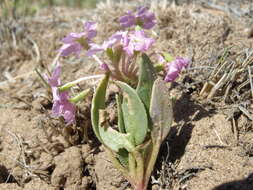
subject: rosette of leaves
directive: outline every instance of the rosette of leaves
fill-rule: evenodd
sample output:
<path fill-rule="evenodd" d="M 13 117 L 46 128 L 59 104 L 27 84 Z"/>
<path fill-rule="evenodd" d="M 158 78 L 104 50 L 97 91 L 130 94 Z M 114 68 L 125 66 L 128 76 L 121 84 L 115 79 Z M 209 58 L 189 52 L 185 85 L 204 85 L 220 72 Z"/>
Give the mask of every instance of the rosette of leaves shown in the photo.
<path fill-rule="evenodd" d="M 121 89 L 120 94 L 116 95 L 117 109 L 117 113 L 118 117 L 117 126 L 110 126 L 107 116 L 108 115 L 105 104 L 106 98 L 106 91 L 109 81 L 110 74 L 108 72 L 101 81 L 94 95 L 92 102 L 92 126 L 95 134 L 99 140 L 106 148 L 110 154 L 111 160 L 117 169 L 119 169 L 129 181 L 135 190 L 143 190 L 147 189 L 149 179 L 157 158 L 161 144 L 169 132 L 172 121 L 172 105 L 171 100 L 168 96 L 168 91 L 164 81 L 158 78 L 152 63 L 146 54 L 142 54 L 138 64 L 139 64 L 139 69 L 138 85 L 136 89 L 121 81 L 112 81 Z"/>

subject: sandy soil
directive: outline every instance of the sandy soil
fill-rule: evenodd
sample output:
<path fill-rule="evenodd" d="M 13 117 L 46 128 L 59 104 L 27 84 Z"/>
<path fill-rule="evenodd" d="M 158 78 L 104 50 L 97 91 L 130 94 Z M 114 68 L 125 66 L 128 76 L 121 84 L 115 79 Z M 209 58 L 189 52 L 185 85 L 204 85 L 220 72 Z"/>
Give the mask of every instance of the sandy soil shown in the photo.
<path fill-rule="evenodd" d="M 81 10 L 62 8 L 47 10 L 41 10 L 34 18 L 27 18 L 17 21 L 9 21 L 1 25 L 3 33 L 0 56 L 0 117 L 0 189 L 48 190 L 55 190 L 94 189 L 101 190 L 128 189 L 129 185 L 119 172 L 113 168 L 102 146 L 98 147 L 97 142 L 91 130 L 89 110 L 90 104 L 89 100 L 80 104 L 76 126 L 66 128 L 61 121 L 50 118 L 50 110 L 52 105 L 49 94 L 40 82 L 34 71 L 35 67 L 42 69 L 44 65 L 50 66 L 56 56 L 60 43 L 60 39 L 69 32 L 81 30 L 81 20 L 93 19 L 100 21 L 98 42 L 107 37 L 119 28 L 114 22 L 118 16 L 122 14 L 126 7 L 133 8 L 135 4 L 126 4 L 100 5 L 96 10 Z M 253 131 L 252 122 L 244 114 L 240 114 L 235 118 L 238 128 L 236 133 L 227 117 L 228 113 L 221 109 L 219 104 L 209 104 L 198 96 L 203 82 L 191 91 L 185 90 L 182 85 L 174 84 L 171 93 L 177 97 L 174 107 L 175 120 L 169 136 L 162 146 L 150 185 L 149 189 L 220 190 L 253 190 Z M 156 51 L 168 51 L 173 55 L 185 56 L 192 59 L 192 67 L 211 65 L 214 57 L 226 47 L 233 46 L 233 52 L 241 51 L 248 48 L 253 48 L 253 39 L 249 35 L 250 27 L 253 26 L 248 15 L 235 16 L 229 12 L 205 5 L 185 4 L 178 6 L 170 6 L 157 9 L 158 24 L 155 29 L 157 40 Z M 62 81 L 66 82 L 79 77 L 99 72 L 93 61 L 85 57 L 61 59 L 63 67 Z M 192 81 L 202 81 L 205 76 L 205 70 L 186 72 L 177 82 L 184 81 L 186 76 L 190 76 Z M 89 144 L 85 137 L 84 126 L 88 127 Z M 9 31 L 15 31 L 15 39 L 10 35 Z M 250 5 L 247 0 L 242 6 L 249 7 Z M 83 84 L 83 88 L 90 84 Z"/>

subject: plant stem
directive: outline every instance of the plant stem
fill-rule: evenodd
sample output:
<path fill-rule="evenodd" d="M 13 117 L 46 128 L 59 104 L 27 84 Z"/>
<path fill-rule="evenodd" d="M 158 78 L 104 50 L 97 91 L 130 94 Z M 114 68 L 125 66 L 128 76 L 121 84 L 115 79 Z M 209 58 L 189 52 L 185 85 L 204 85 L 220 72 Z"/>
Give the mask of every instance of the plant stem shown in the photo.
<path fill-rule="evenodd" d="M 159 153 L 160 145 L 159 141 L 157 141 L 152 148 L 152 151 L 150 159 L 147 164 L 146 173 L 145 171 L 144 181 L 143 190 L 147 190 L 146 189 L 148 185 L 149 179 L 153 170 L 154 166 L 155 165 L 158 154 Z"/>
<path fill-rule="evenodd" d="M 79 101 L 83 100 L 90 94 L 91 90 L 92 89 L 87 89 L 81 92 L 77 95 L 76 96 L 69 99 L 70 102 L 75 103 L 79 102 Z"/>
<path fill-rule="evenodd" d="M 138 176 L 136 176 L 138 181 L 143 181 L 144 175 L 144 163 L 142 155 L 138 151 L 134 151 L 133 154 L 136 160 L 137 164 L 136 175 Z"/>
<path fill-rule="evenodd" d="M 129 162 L 128 160 L 129 164 L 129 168 L 130 176 L 136 176 L 136 161 L 132 153 L 129 153 Z"/>
<path fill-rule="evenodd" d="M 135 183 L 136 181 L 135 185 L 135 189 L 138 190 L 145 190 L 143 185 L 144 179 L 144 160 L 142 154 L 136 150 L 132 152 L 137 164 L 136 172 L 135 179 L 136 177 Z"/>
<path fill-rule="evenodd" d="M 60 87 L 59 88 L 60 92 L 61 91 L 67 90 L 79 83 L 83 81 L 88 80 L 101 78 L 105 75 L 91 75 L 93 76 L 89 76 L 83 77 L 71 82 L 69 82 Z"/>

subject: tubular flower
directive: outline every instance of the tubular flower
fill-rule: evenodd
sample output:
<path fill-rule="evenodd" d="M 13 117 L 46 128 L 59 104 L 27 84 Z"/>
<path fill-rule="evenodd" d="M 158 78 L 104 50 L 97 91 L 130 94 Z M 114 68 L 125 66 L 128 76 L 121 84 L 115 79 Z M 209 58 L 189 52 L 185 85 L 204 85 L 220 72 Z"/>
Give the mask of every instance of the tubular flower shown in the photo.
<path fill-rule="evenodd" d="M 134 25 L 135 25 L 136 21 L 136 17 L 134 15 L 132 11 L 128 11 L 127 14 L 121 17 L 120 17 L 119 21 L 121 26 L 125 28 L 130 27 Z"/>
<path fill-rule="evenodd" d="M 171 62 L 167 63 L 166 68 L 167 73 L 164 80 L 167 82 L 171 82 L 175 80 L 176 79 L 183 68 L 184 67 L 186 68 L 190 61 L 188 61 L 190 60 L 185 58 L 179 57 L 176 58 L 176 59 Z"/>
<path fill-rule="evenodd" d="M 129 43 L 128 32 L 119 31 L 117 32 L 111 36 L 108 40 L 104 42 L 102 46 L 104 50 L 108 49 L 109 48 L 113 48 L 115 46 L 123 46 L 123 47 L 127 45 Z"/>
<path fill-rule="evenodd" d="M 62 91 L 64 92 L 59 91 L 58 86 L 60 86 L 60 77 L 61 69 L 59 64 L 58 63 L 54 71 L 53 72 L 51 77 L 49 76 L 45 76 L 48 82 L 51 87 L 53 96 L 53 101 L 52 114 L 54 117 L 58 117 L 63 116 L 68 125 L 75 122 L 75 106 L 71 103 L 69 101 L 70 96 L 68 91 Z"/>
<path fill-rule="evenodd" d="M 134 25 L 138 25 L 145 29 L 150 29 L 154 26 L 156 22 L 155 21 L 155 17 L 154 13 L 150 12 L 149 12 L 147 8 L 142 6 L 138 8 L 136 14 L 134 14 L 130 11 L 127 12 L 127 15 L 120 17 L 119 21 L 122 27 L 127 28 L 125 27 L 130 27 Z"/>
<path fill-rule="evenodd" d="M 68 34 L 65 38 L 62 39 L 63 44 L 64 43 L 60 49 L 59 50 L 61 54 L 61 56 L 67 56 L 73 53 L 79 56 L 82 50 L 83 49 L 87 50 L 90 48 L 90 44 L 92 43 L 91 39 L 95 37 L 97 33 L 96 28 L 96 24 L 95 22 L 87 21 L 88 22 L 84 23 L 84 32 L 78 33 L 72 33 Z"/>
<path fill-rule="evenodd" d="M 146 37 L 146 36 L 143 30 L 137 30 L 139 31 L 134 31 L 134 33 L 131 33 L 129 38 L 130 40 L 128 44 L 124 47 L 124 49 L 127 53 L 129 55 L 133 55 L 135 51 L 140 52 L 144 52 L 148 50 L 152 45 L 155 41 L 154 39 Z"/>
<path fill-rule="evenodd" d="M 122 47 L 127 45 L 129 41 L 127 34 L 127 32 L 119 31 L 114 34 L 106 41 L 101 45 L 96 44 L 92 43 L 90 44 L 90 48 L 87 52 L 86 54 L 87 56 L 91 56 L 100 51 L 105 51 L 109 49 L 113 49 L 117 47 Z"/>

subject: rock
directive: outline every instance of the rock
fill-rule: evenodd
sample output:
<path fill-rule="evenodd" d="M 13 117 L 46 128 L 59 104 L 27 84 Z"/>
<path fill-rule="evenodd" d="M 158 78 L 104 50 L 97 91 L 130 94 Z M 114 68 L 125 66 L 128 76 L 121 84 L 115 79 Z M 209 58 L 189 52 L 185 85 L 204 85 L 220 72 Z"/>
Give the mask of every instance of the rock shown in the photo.
<path fill-rule="evenodd" d="M 65 188 L 69 186 L 76 187 L 75 185 L 77 185 L 81 184 L 82 178 L 83 163 L 82 158 L 81 151 L 76 147 L 71 147 L 67 149 L 62 153 L 54 158 L 55 164 L 56 166 L 54 170 L 51 178 L 51 182 L 53 186 L 58 187 L 63 187 Z"/>
<path fill-rule="evenodd" d="M 108 159 L 108 155 L 104 152 L 100 152 L 95 158 L 95 171 L 97 178 L 97 182 L 96 186 L 97 190 L 114 190 L 119 189 L 119 188 L 123 183 L 125 180 L 124 178 L 119 171 L 115 169 L 111 162 Z"/>

